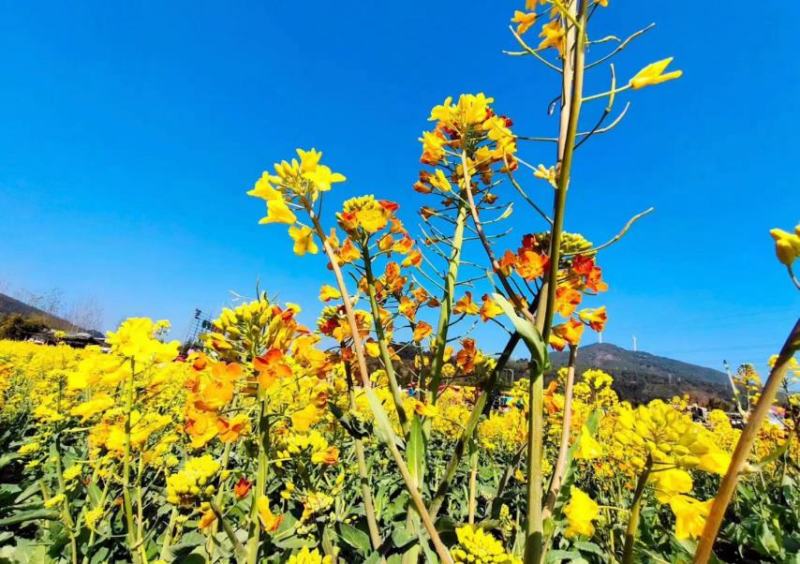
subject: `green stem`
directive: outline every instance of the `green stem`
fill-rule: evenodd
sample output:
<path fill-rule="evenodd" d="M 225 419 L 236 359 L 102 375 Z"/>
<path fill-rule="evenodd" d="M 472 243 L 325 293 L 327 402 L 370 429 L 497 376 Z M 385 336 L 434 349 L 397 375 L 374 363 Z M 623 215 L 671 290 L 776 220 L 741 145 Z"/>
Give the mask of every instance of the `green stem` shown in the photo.
<path fill-rule="evenodd" d="M 405 434 L 408 433 L 409 421 L 403 405 L 403 395 L 398 384 L 381 317 L 375 289 L 375 280 L 368 246 L 366 243 L 362 249 L 362 254 L 372 315 L 382 361 L 384 365 L 399 421 Z"/>
<path fill-rule="evenodd" d="M 429 387 L 433 404 L 437 400 L 444 362 L 444 355 L 447 344 L 447 336 L 453 307 L 456 282 L 460 265 L 460 261 L 464 237 L 464 233 L 468 210 L 463 199 L 459 199 L 452 240 L 447 272 L 444 281 L 444 290 L 441 302 L 440 316 L 438 321 L 435 340 L 433 344 L 434 355 L 431 365 L 431 379 Z"/>
<path fill-rule="evenodd" d="M 794 355 L 800 348 L 800 319 L 798 319 L 785 342 L 765 384 L 760 397 L 741 434 L 734 451 L 730 464 L 712 504 L 694 558 L 694 563 L 706 563 L 709 559 L 727 508 L 736 489 L 740 472 L 746 463 L 761 426 L 771 408 L 779 387 L 785 378 Z"/>
<path fill-rule="evenodd" d="M 162 545 L 159 558 L 161 560 L 167 561 L 170 554 L 170 548 L 174 535 L 174 531 L 177 523 L 178 511 L 178 507 L 173 507 L 170 514 L 170 518 L 166 529 L 164 538 L 162 541 Z"/>
<path fill-rule="evenodd" d="M 432 518 L 435 519 L 443 503 L 459 464 L 466 450 L 466 446 L 472 437 L 480 419 L 485 410 L 489 399 L 493 394 L 497 386 L 500 374 L 504 368 L 520 339 L 519 334 L 514 333 L 510 338 L 489 378 L 475 404 L 460 436 L 453 448 L 453 454 L 448 462 L 443 476 L 438 485 L 433 499 L 429 507 L 429 512 Z"/>
<path fill-rule="evenodd" d="M 261 535 L 261 527 L 257 507 L 258 499 L 263 496 L 266 490 L 268 460 L 267 445 L 269 432 L 266 397 L 261 397 L 258 425 L 258 435 L 257 440 L 258 452 L 256 481 L 253 490 L 248 540 L 246 553 L 248 564 L 257 564 Z"/>
<path fill-rule="evenodd" d="M 642 472 L 639 477 L 631 506 L 629 519 L 626 531 L 622 562 L 624 564 L 631 564 L 633 560 L 635 542 L 639 524 L 643 495 L 649 476 L 652 466 L 652 462 L 649 457 Z"/>
<path fill-rule="evenodd" d="M 424 526 L 440 560 L 446 564 L 452 564 L 453 560 L 448 550 L 442 541 L 426 508 L 422 497 L 396 444 L 397 437 L 380 402 L 376 400 L 371 385 L 362 341 L 349 293 L 335 252 L 331 246 L 319 220 L 310 206 L 306 204 L 306 210 L 314 225 L 315 231 L 323 246 L 341 294 L 345 313 L 352 336 L 354 349 L 360 376 L 365 392 L 370 400 L 370 406 L 377 426 L 384 437 L 384 441 L 392 456 L 406 488 L 423 522 Z"/>
<path fill-rule="evenodd" d="M 542 367 L 532 361 L 530 365 L 529 405 L 528 426 L 528 464 L 527 503 L 527 529 L 525 549 L 525 564 L 534 564 L 541 561 L 543 550 L 543 521 L 542 517 L 543 477 L 542 469 L 543 443 L 543 376 Z"/>
<path fill-rule="evenodd" d="M 212 510 L 221 524 L 224 531 L 233 545 L 236 554 L 239 558 L 243 558 L 247 555 L 247 551 L 245 548 L 236 536 L 235 532 L 232 527 L 225 518 L 217 503 L 213 501 L 210 504 Z"/>
<path fill-rule="evenodd" d="M 558 171 L 557 186 L 554 196 L 554 211 L 550 245 L 550 261 L 547 279 L 548 286 L 544 324 L 542 333 L 544 342 L 548 342 L 555 310 L 555 301 L 561 254 L 561 243 L 566 207 L 566 199 L 569 185 L 582 100 L 581 99 L 583 86 L 587 12 L 586 7 L 587 0 L 579 0 L 580 4 L 579 10 L 582 32 L 573 27 L 567 38 L 566 55 L 574 49 L 574 61 L 570 61 L 569 56 L 565 56 L 563 87 L 564 100 L 569 102 L 568 112 L 562 111 L 562 124 L 558 145 Z"/>
<path fill-rule="evenodd" d="M 477 501 L 477 483 L 478 461 L 479 450 L 475 448 L 473 453 L 471 453 L 470 460 L 471 469 L 470 473 L 469 482 L 468 521 L 469 525 L 473 525 L 475 521 L 475 517 Z"/>
<path fill-rule="evenodd" d="M 371 542 L 372 548 L 377 551 L 380 547 L 382 542 L 380 532 L 378 527 L 373 498 L 371 490 L 364 446 L 362 439 L 355 437 L 354 442 L 363 505 Z M 348 396 L 351 411 L 356 412 L 356 406 L 353 379 L 349 363 L 345 362 L 344 367 L 348 389 Z"/>

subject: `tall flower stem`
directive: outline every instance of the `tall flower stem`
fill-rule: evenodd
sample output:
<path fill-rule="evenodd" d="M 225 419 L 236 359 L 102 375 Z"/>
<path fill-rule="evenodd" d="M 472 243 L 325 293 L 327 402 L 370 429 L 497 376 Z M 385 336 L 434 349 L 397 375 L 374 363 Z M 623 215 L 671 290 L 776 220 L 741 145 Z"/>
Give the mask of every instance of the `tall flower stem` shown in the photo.
<path fill-rule="evenodd" d="M 377 301 L 375 286 L 375 279 L 372 268 L 371 258 L 367 244 L 365 243 L 362 250 L 362 254 L 368 290 L 369 300 L 381 358 L 384 366 L 398 417 L 403 430 L 407 435 L 409 424 L 408 418 L 403 405 L 402 394 L 396 376 L 381 316 L 381 311 Z"/>
<path fill-rule="evenodd" d="M 587 0 L 571 0 L 568 10 L 574 17 L 577 6 L 577 16 L 581 28 L 571 25 L 566 35 L 566 39 L 562 85 L 562 98 L 563 102 L 558 140 L 557 184 L 554 196 L 554 205 L 553 224 L 551 232 L 549 269 L 547 277 L 548 285 L 543 333 L 545 344 L 548 340 L 555 310 L 555 300 L 557 288 L 557 280 L 561 256 L 560 248 L 566 209 L 566 201 L 570 180 L 581 107 L 584 76 L 587 11 Z"/>
<path fill-rule="evenodd" d="M 370 537 L 371 545 L 374 550 L 378 550 L 382 542 L 380 532 L 378 527 L 373 498 L 371 490 L 363 440 L 355 436 L 354 442 L 359 478 L 365 515 Z M 351 411 L 356 411 L 356 405 L 352 375 L 349 363 L 343 362 L 348 388 L 348 397 Z"/>
<path fill-rule="evenodd" d="M 435 340 L 433 344 L 434 350 L 434 355 L 431 365 L 431 377 L 429 388 L 433 404 L 437 400 L 443 365 L 445 349 L 447 345 L 447 337 L 454 301 L 455 287 L 458 275 L 464 238 L 464 233 L 467 216 L 467 209 L 462 200 L 459 200 L 451 245 L 451 249 L 445 278 L 445 282 Z"/>
<path fill-rule="evenodd" d="M 248 539 L 246 550 L 248 564 L 256 564 L 258 560 L 258 553 L 260 545 L 261 531 L 257 505 L 258 499 L 265 494 L 267 478 L 269 425 L 267 414 L 267 402 L 266 397 L 260 397 L 260 403 L 257 433 L 257 446 L 258 450 L 257 461 L 257 471 L 255 485 L 253 489 L 252 502 Z"/>
<path fill-rule="evenodd" d="M 421 493 L 416 486 L 403 457 L 395 441 L 396 437 L 386 414 L 379 402 L 370 401 L 376 425 L 385 437 L 385 443 L 400 473 L 406 488 L 422 520 L 424 526 L 441 561 L 447 564 L 452 564 L 453 560 L 442 541 L 426 508 Z M 352 336 L 357 363 L 363 387 L 368 394 L 372 392 L 363 344 L 347 287 L 336 254 L 331 246 L 318 218 L 309 205 L 307 210 L 314 225 L 315 232 L 322 244 L 329 261 L 342 297 L 345 313 Z"/>
<path fill-rule="evenodd" d="M 547 519 L 551 514 L 556 501 L 567 465 L 572 415 L 573 390 L 575 374 L 575 366 L 577 355 L 577 346 L 571 346 L 570 349 L 564 395 L 564 406 L 562 420 L 562 429 L 558 454 L 545 501 L 543 519 Z"/>
<path fill-rule="evenodd" d="M 475 521 L 475 517 L 477 502 L 477 483 L 478 461 L 479 452 L 477 448 L 470 454 L 470 463 L 469 490 L 468 513 L 468 524 L 473 525 Z"/>
<path fill-rule="evenodd" d="M 474 406 L 466 423 L 453 449 L 453 453 L 446 467 L 429 508 L 429 512 L 432 518 L 435 519 L 443 503 L 459 464 L 466 450 L 466 446 L 473 435 L 481 416 L 487 408 L 488 402 L 492 396 L 498 384 L 500 374 L 506 365 L 520 339 L 519 334 L 515 333 L 510 338 L 499 358 Z"/>
<path fill-rule="evenodd" d="M 546 297 L 536 317 L 536 323 L 546 346 L 549 340 L 555 308 L 560 260 L 560 251 L 566 208 L 566 202 L 580 114 L 585 60 L 586 23 L 588 19 L 587 0 L 570 0 L 564 18 L 570 21 L 565 38 L 562 78 L 562 104 L 558 142 L 557 182 L 554 197 L 553 225 L 550 234 L 549 270 L 542 291 Z M 544 555 L 543 544 L 542 495 L 542 442 L 543 374 L 545 367 L 532 364 L 531 368 L 529 428 L 528 475 L 528 515 L 525 560 L 526 564 L 538 564 Z"/>
<path fill-rule="evenodd" d="M 771 407 L 777 392 L 787 373 L 791 360 L 800 347 L 800 319 L 798 319 L 785 342 L 765 384 L 760 397 L 743 430 L 737 443 L 727 472 L 720 485 L 719 490 L 711 506 L 694 558 L 694 563 L 704 563 L 709 560 L 714 544 L 727 508 L 735 491 L 740 473 L 748 459 L 759 430 Z"/>
<path fill-rule="evenodd" d="M 648 457 L 643 470 L 639 477 L 630 510 L 629 520 L 626 531 L 622 562 L 624 564 L 631 564 L 633 560 L 635 542 L 638 530 L 643 496 L 652 467 L 652 460 Z"/>
<path fill-rule="evenodd" d="M 531 361 L 529 365 L 530 381 L 528 401 L 529 410 L 528 419 L 528 446 L 527 453 L 528 457 L 527 494 L 527 524 L 525 550 L 525 564 L 535 564 L 541 561 L 543 553 L 543 521 L 542 517 L 543 477 L 542 466 L 543 446 L 543 368 L 535 362 Z"/>

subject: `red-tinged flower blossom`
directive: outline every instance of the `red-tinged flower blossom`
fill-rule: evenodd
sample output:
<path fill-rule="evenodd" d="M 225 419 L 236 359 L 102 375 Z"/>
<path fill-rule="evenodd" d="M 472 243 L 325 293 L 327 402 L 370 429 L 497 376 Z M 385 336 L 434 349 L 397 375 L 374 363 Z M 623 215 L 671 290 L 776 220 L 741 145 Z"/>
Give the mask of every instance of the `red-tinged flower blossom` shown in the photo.
<path fill-rule="evenodd" d="M 556 293 L 556 311 L 561 315 L 565 317 L 571 316 L 582 300 L 582 293 L 568 285 L 562 285 L 557 288 Z"/>
<path fill-rule="evenodd" d="M 607 316 L 606 307 L 604 306 L 594 309 L 584 309 L 578 313 L 580 320 L 589 325 L 592 330 L 599 332 L 603 331 L 607 322 Z"/>
<path fill-rule="evenodd" d="M 542 276 L 549 261 L 548 257 L 537 253 L 531 250 L 521 249 L 517 261 L 517 271 L 525 280 L 534 280 Z"/>
<path fill-rule="evenodd" d="M 555 349 L 561 351 L 566 345 L 577 346 L 579 343 L 584 330 L 584 325 L 578 319 L 570 318 L 567 322 L 553 327 L 550 339 L 550 345 Z"/>
<path fill-rule="evenodd" d="M 580 275 L 584 276 L 588 276 L 592 271 L 595 265 L 593 257 L 582 255 L 578 255 L 573 258 L 573 261 L 571 267 L 573 272 Z"/>
<path fill-rule="evenodd" d="M 234 493 L 237 499 L 242 499 L 247 496 L 252 488 L 252 482 L 248 481 L 245 477 L 241 477 L 234 487 Z"/>
<path fill-rule="evenodd" d="M 477 353 L 475 340 L 470 338 L 466 338 L 461 341 L 462 348 L 456 355 L 456 364 L 464 374 L 469 374 L 475 371 L 475 360 Z"/>

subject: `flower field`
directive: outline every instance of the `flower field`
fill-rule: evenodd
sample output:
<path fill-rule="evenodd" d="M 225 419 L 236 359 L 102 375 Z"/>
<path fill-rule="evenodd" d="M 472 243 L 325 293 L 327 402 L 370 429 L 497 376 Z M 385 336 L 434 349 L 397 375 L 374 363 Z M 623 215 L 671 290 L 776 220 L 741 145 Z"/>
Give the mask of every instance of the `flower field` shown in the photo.
<path fill-rule="evenodd" d="M 600 300 L 608 285 L 601 265 L 603 250 L 624 238 L 649 211 L 635 215 L 613 238 L 598 244 L 563 228 L 568 206 L 572 166 L 581 145 L 613 129 L 624 114 L 616 101 L 682 76 L 665 58 L 624 79 L 616 76 L 612 60 L 640 34 L 616 42 L 593 37 L 591 19 L 614 8 L 607 0 L 530 0 L 511 16 L 512 56 L 540 65 L 560 96 L 553 104 L 555 130 L 547 137 L 528 137 L 488 94 L 461 94 L 433 107 L 421 143 L 420 172 L 407 186 L 426 198 L 415 229 L 403 225 L 397 203 L 372 194 L 348 199 L 334 212 L 337 185 L 347 180 L 315 149 L 299 149 L 258 177 L 248 195 L 264 202 L 267 236 L 294 249 L 320 277 L 316 323 L 301 324 L 299 306 L 274 300 L 268 290 L 223 311 L 191 351 L 168 339 L 168 322 L 132 317 L 107 335 L 104 349 L 0 340 L 0 562 L 178 562 L 371 563 L 710 562 L 800 562 L 800 369 L 794 355 L 800 346 L 800 321 L 776 348 L 764 379 L 748 364 L 730 376 L 734 393 L 729 411 L 711 410 L 705 418 L 695 418 L 688 396 L 634 405 L 617 397 L 610 373 L 574 369 L 584 333 L 604 331 L 609 315 Z M 800 288 L 792 267 L 800 254 L 800 226 L 793 231 L 772 230 L 778 262 Z M 597 67 L 611 70 L 607 92 L 584 93 L 584 75 Z M 500 382 L 508 360 L 521 353 L 528 362 L 528 375 L 509 384 Z M 507 345 L 498 353 L 482 348 L 473 331 L 495 329 Z M 508 234 L 503 223 L 512 215 L 526 215 L 531 232 Z M 568 351 L 569 363 L 550 377 L 550 352 Z"/>

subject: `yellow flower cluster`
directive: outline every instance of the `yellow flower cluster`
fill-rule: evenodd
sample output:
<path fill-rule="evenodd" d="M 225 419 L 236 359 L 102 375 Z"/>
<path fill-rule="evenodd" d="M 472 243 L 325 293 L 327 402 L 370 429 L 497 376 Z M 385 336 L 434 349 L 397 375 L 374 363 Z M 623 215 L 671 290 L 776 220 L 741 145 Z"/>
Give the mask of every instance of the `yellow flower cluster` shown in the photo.
<path fill-rule="evenodd" d="M 506 552 L 501 542 L 482 529 L 471 526 L 464 526 L 456 529 L 456 534 L 459 544 L 450 551 L 455 564 L 520 564 L 522 560 Z"/>
<path fill-rule="evenodd" d="M 181 470 L 174 474 L 167 477 L 166 494 L 167 501 L 175 505 L 188 504 L 201 497 L 213 495 L 215 488 L 209 483 L 219 470 L 220 464 L 211 455 L 208 454 L 189 459 Z"/>

